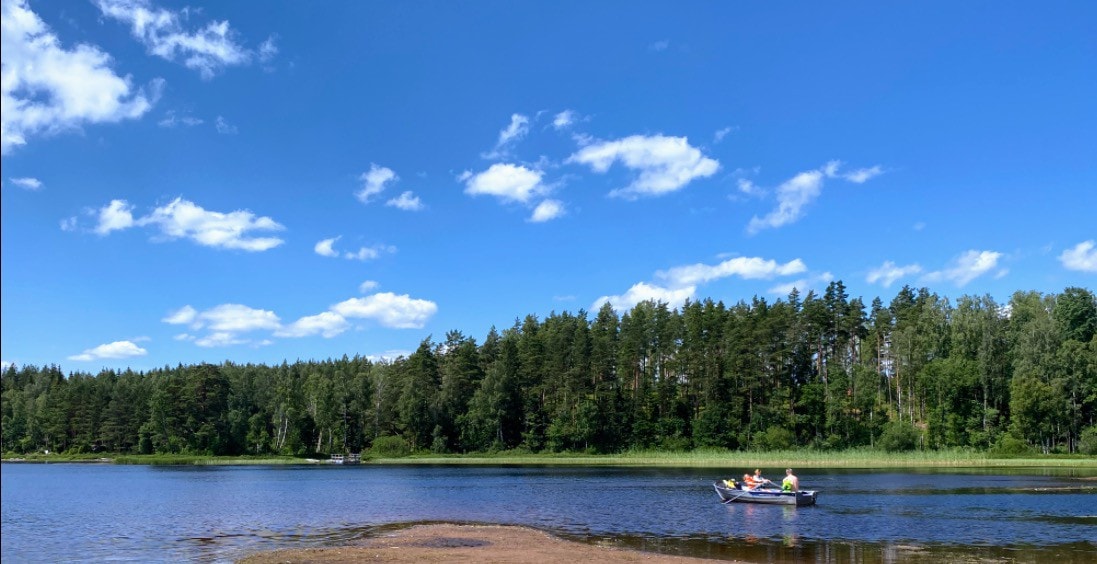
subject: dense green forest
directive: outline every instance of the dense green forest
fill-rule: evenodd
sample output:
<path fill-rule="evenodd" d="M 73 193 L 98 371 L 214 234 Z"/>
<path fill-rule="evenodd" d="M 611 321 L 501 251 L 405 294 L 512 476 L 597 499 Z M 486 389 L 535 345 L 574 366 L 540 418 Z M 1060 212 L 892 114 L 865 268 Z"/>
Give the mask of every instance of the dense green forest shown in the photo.
<path fill-rule="evenodd" d="M 4 452 L 73 452 L 321 455 L 334 452 L 360 452 L 374 445 L 404 445 L 412 451 L 483 452 L 498 450 L 617 452 L 629 449 L 685 449 L 705 447 L 744 449 L 877 447 L 889 450 L 967 447 L 1015 452 L 1097 453 L 1097 302 L 1088 289 L 1069 288 L 1057 295 L 1018 291 L 1006 305 L 985 297 L 963 296 L 954 304 L 927 289 L 904 288 L 886 305 L 878 298 L 867 306 L 836 280 L 820 295 L 794 293 L 771 304 L 760 297 L 730 306 L 709 300 L 688 302 L 679 309 L 648 301 L 620 314 L 606 304 L 591 318 L 587 311 L 526 317 L 501 332 L 493 328 L 481 342 L 453 330 L 440 343 L 427 336 L 413 354 L 393 361 L 374 362 L 362 357 L 263 365 L 228 363 L 64 375 L 60 367 L 10 366 L 2 374 L 2 448 Z"/>

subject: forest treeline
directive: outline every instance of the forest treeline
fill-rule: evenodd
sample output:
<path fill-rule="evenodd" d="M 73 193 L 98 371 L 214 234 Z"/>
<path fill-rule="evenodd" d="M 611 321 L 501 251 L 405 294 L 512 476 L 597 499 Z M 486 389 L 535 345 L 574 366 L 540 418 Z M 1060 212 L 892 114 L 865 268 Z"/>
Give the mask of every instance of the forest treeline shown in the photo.
<path fill-rule="evenodd" d="M 772 303 L 758 297 L 729 306 L 710 300 L 688 302 L 679 308 L 647 301 L 619 314 L 607 304 L 595 313 L 553 313 L 543 319 L 530 315 L 500 332 L 493 328 L 481 342 L 454 330 L 438 343 L 428 336 L 410 356 L 375 362 L 361 356 L 268 365 L 226 363 L 64 375 L 59 366 L 9 366 L 2 374 L 2 451 L 311 455 L 362 451 L 376 445 L 404 445 L 412 451 L 487 452 L 499 450 L 617 452 L 629 449 L 685 449 L 707 447 L 743 449 L 880 447 L 886 449 L 965 447 L 1022 452 L 1097 452 L 1097 301 L 1090 290 L 1071 287 L 1058 294 L 1018 292 L 1004 305 L 989 297 L 963 296 L 954 304 L 925 288 L 904 287 L 886 306 L 878 297 L 867 306 L 835 280 L 822 295 L 793 293 Z"/>

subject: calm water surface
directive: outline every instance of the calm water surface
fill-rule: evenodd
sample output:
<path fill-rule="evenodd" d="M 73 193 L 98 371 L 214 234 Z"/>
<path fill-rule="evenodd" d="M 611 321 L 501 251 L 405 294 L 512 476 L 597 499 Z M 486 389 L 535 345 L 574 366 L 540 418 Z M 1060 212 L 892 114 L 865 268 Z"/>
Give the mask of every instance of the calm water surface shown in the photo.
<path fill-rule="evenodd" d="M 678 554 L 763 561 L 872 562 L 940 561 L 1097 563 L 1097 487 L 1092 470 L 1034 469 L 1011 474 L 949 471 L 886 472 L 806 470 L 798 472 L 803 487 L 820 490 L 819 506 L 802 508 L 719 503 L 710 483 L 726 476 L 711 469 L 664 469 L 408 466 L 172 467 L 65 464 L 3 464 L 2 469 L 2 561 L 13 562 L 111 560 L 118 561 L 229 561 L 262 549 L 343 544 L 411 522 L 447 521 L 530 525 L 571 539 Z M 747 469 L 728 469 L 727 476 Z M 765 473 L 777 478 L 777 468 Z"/>

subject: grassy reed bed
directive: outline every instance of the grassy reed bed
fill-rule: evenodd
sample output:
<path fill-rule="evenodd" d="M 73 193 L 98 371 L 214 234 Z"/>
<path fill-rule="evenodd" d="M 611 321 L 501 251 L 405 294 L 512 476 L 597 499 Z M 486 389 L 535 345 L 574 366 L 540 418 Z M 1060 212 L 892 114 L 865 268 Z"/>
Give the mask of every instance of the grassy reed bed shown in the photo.
<path fill-rule="evenodd" d="M 758 452 L 703 450 L 682 452 L 634 451 L 612 455 L 507 453 L 466 455 L 417 455 L 399 458 L 380 458 L 369 461 L 375 464 L 455 464 L 481 465 L 548 465 L 571 466 L 649 466 L 715 468 L 740 467 L 851 468 L 999 468 L 1044 467 L 1097 468 L 1097 457 L 1059 456 L 1012 458 L 995 458 L 979 452 L 956 450 L 891 453 L 868 449 L 855 449 L 842 451 L 823 451 L 801 450 Z"/>

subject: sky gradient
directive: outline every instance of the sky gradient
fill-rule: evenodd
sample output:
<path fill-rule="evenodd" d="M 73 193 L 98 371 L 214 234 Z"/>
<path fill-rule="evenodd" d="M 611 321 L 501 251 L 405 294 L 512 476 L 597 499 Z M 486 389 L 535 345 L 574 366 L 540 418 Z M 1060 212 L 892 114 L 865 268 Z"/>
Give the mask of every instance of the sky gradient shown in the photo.
<path fill-rule="evenodd" d="M 625 3 L 402 2 L 194 4 L 129 0 L 63 2 L 2 0 L 2 363 L 59 364 L 67 371 L 212 362 L 268 363 L 358 355 L 390 359 L 455 329 L 478 340 L 524 316 L 595 310 L 607 301 L 623 312 L 639 301 L 784 299 L 795 286 L 803 295 L 840 278 L 852 296 L 889 302 L 905 284 L 950 297 L 988 294 L 1003 303 L 1017 290 L 1057 293 L 1072 286 L 1094 289 L 1097 260 L 1097 4 L 985 2 L 894 5 L 863 3 L 768 5 Z"/>

